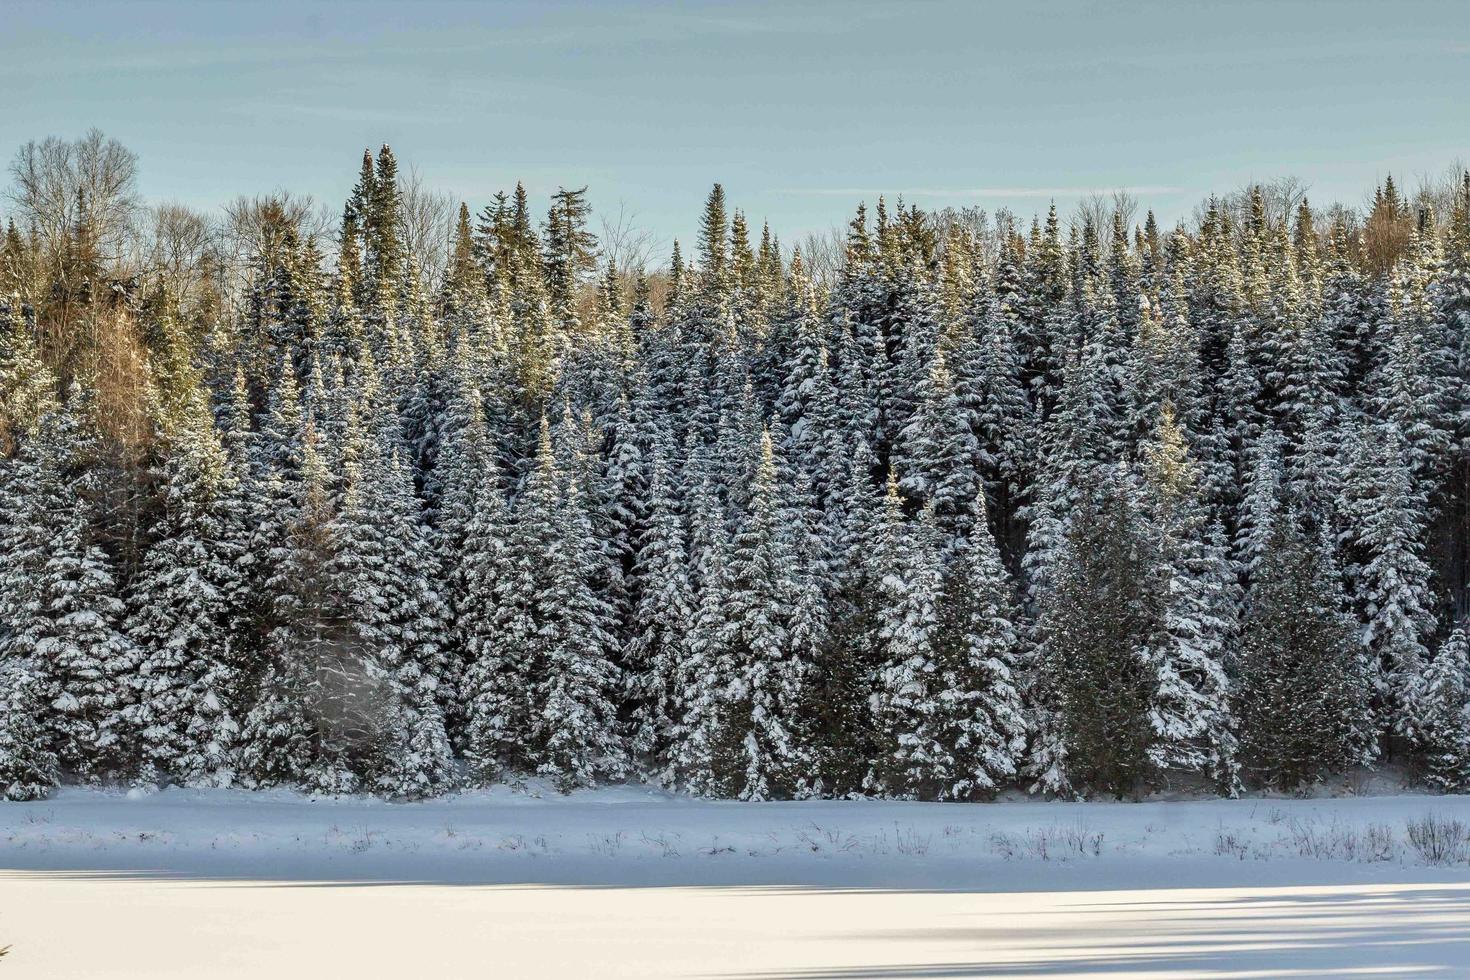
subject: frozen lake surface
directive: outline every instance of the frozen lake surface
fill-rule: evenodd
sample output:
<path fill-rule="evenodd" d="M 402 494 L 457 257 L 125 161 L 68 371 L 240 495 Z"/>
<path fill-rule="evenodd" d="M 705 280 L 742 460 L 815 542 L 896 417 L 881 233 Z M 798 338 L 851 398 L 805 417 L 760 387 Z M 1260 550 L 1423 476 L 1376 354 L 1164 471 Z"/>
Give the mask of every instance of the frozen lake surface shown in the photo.
<path fill-rule="evenodd" d="M 881 802 L 711 803 L 627 787 L 542 799 L 502 790 L 410 805 L 272 794 L 172 791 L 142 797 L 67 789 L 48 802 L 0 806 L 0 945 L 13 945 L 2 967 L 15 977 L 682 977 L 777 978 L 1470 976 L 1470 853 L 1426 854 L 1409 839 L 1408 824 L 1429 815 L 1470 825 L 1470 798 L 1405 796 L 1344 799 L 950 805 Z"/>

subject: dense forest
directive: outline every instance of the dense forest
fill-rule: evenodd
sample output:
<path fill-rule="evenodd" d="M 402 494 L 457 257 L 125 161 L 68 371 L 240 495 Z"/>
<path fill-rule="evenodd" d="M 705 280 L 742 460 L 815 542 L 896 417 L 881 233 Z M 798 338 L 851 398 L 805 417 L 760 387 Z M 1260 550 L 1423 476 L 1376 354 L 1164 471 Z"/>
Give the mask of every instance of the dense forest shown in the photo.
<path fill-rule="evenodd" d="M 539 221 L 520 186 L 479 209 L 434 209 L 386 147 L 367 155 L 340 219 L 289 193 L 237 200 L 219 217 L 139 200 L 132 153 L 95 133 L 28 144 L 15 158 L 0 265 L 0 786 L 11 800 L 39 798 L 59 783 L 263 787 L 416 799 L 460 788 L 539 778 L 563 789 L 631 778 L 734 799 L 862 795 L 968 801 L 1013 788 L 1064 796 L 1304 787 L 1335 773 L 1390 763 L 1437 790 L 1470 790 L 1470 174 L 1407 194 L 1388 178 L 1363 205 L 1314 208 L 1290 180 L 1212 197 L 1171 231 L 1126 198 L 1032 218 L 873 201 L 836 237 L 786 248 L 712 189 L 690 246 L 655 268 L 621 234 L 595 233 L 587 190 L 560 189 Z"/>

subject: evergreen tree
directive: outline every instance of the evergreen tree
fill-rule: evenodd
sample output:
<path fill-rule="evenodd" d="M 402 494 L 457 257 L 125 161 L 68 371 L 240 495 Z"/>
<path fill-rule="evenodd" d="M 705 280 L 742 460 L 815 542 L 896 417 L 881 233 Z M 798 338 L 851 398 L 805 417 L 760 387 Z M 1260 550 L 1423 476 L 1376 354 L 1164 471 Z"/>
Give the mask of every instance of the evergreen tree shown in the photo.
<path fill-rule="evenodd" d="M 692 475 L 694 486 L 689 502 L 691 527 L 690 546 L 695 608 L 687 640 L 687 656 L 677 674 L 677 701 L 680 713 L 672 735 L 669 766 L 677 783 L 700 795 L 728 794 L 726 731 L 734 669 L 728 642 L 729 595 L 731 587 L 730 544 L 724 516 L 706 472 Z"/>
<path fill-rule="evenodd" d="M 933 509 L 936 526 L 949 538 L 963 538 L 968 534 L 971 514 L 970 505 L 979 489 L 979 479 L 976 467 L 979 445 L 969 420 L 962 411 L 960 399 L 942 353 L 934 356 L 929 372 L 920 386 L 920 403 L 901 433 L 901 442 L 895 454 L 896 465 L 903 468 L 902 489 Z"/>
<path fill-rule="evenodd" d="M 671 747 L 674 729 L 681 712 L 679 682 L 681 667 L 686 658 L 693 612 L 684 524 L 673 494 L 673 477 L 664 451 L 655 450 L 648 499 L 648 521 L 642 535 L 633 569 L 639 598 L 633 614 L 633 628 L 625 658 L 629 671 L 629 695 L 632 701 L 631 748 L 639 757 L 663 763 Z M 672 781 L 672 773 L 664 772 L 665 781 Z"/>
<path fill-rule="evenodd" d="M 1157 560 L 1136 512 L 1120 489 L 1114 489 L 1077 516 L 1057 559 L 1052 586 L 1042 600 L 1038 622 L 1040 679 L 1036 693 L 1042 725 L 1032 764 L 1039 789 L 1061 794 L 1091 790 L 1120 796 L 1137 791 L 1151 775 L 1158 737 L 1152 713 L 1158 696 L 1158 652 L 1163 642 L 1164 594 L 1157 577 Z"/>
<path fill-rule="evenodd" d="M 1231 735 L 1225 662 L 1236 624 L 1238 599 L 1235 573 L 1228 560 L 1221 527 L 1210 520 L 1200 489 L 1201 482 L 1170 404 L 1165 403 L 1153 438 L 1144 445 L 1140 505 L 1155 543 L 1159 585 L 1164 589 L 1161 634 L 1150 652 L 1157 683 L 1151 713 L 1154 739 L 1149 756 L 1159 770 L 1187 770 L 1211 776 L 1228 793 L 1235 787 L 1234 739 Z"/>
<path fill-rule="evenodd" d="M 42 418 L 57 407 L 54 376 L 41 359 L 36 347 L 32 324 L 24 312 L 17 296 L 0 297 L 0 451 L 11 452 L 19 440 L 36 426 Z"/>
<path fill-rule="evenodd" d="M 269 564 L 261 585 L 263 645 L 253 704 L 241 728 L 240 768 L 247 786 L 299 786 L 323 793 L 352 792 L 361 786 L 353 764 L 368 748 L 360 726 L 359 689 L 354 682 L 359 675 L 345 659 L 355 647 L 344 603 L 328 573 L 338 552 L 325 474 L 314 429 L 307 427 L 288 457 L 277 459 L 267 472 L 267 486 L 275 486 L 284 506 L 281 536 L 267 554 Z"/>
<path fill-rule="evenodd" d="M 938 799 L 961 799 L 990 796 L 1016 777 L 1027 733 L 1018 675 L 1022 644 L 1013 587 L 990 529 L 983 495 L 976 496 L 971 537 L 948 566 L 938 607 L 934 638 L 937 700 L 933 721 L 942 754 L 940 763 L 923 776 Z"/>
<path fill-rule="evenodd" d="M 520 757 L 512 748 L 516 734 L 509 730 L 502 713 L 511 703 L 508 697 L 519 690 L 508 686 L 518 681 L 510 672 L 511 664 L 502 659 L 501 634 L 501 579 L 506 570 L 508 519 L 505 504 L 495 479 L 488 475 L 474 486 L 471 513 L 464 526 L 463 542 L 451 583 L 454 636 L 464 659 L 458 693 L 458 709 L 449 716 L 463 726 L 462 747 L 475 782 L 488 783 L 501 774 L 506 763 Z"/>
<path fill-rule="evenodd" d="M 1360 434 L 1343 490 L 1344 548 L 1355 561 L 1351 570 L 1362 627 L 1362 642 L 1369 655 L 1380 728 L 1413 738 L 1416 687 L 1429 653 L 1425 642 L 1435 632 L 1429 568 L 1422 557 L 1422 518 L 1412 494 L 1404 441 L 1392 427 L 1366 427 Z"/>
<path fill-rule="evenodd" d="M 1335 571 L 1298 525 L 1297 515 L 1287 512 L 1274 519 L 1266 549 L 1252 578 L 1241 626 L 1238 672 L 1233 709 L 1238 723 L 1241 767 L 1253 780 L 1272 787 L 1293 788 L 1367 759 L 1367 683 L 1364 660 L 1353 626 L 1343 611 L 1344 599 Z"/>
<path fill-rule="evenodd" d="M 57 756 L 48 743 L 43 705 L 35 694 L 36 678 L 28 665 L 17 661 L 0 665 L 0 798 L 16 802 L 45 799 L 60 781 L 60 770 Z"/>
<path fill-rule="evenodd" d="M 1463 625 L 1456 628 L 1442 644 L 1433 659 L 1425 664 L 1418 687 L 1421 695 L 1416 703 L 1417 715 L 1413 725 L 1424 760 L 1425 776 L 1430 785 L 1443 792 L 1464 792 L 1470 785 L 1470 643 Z"/>
<path fill-rule="evenodd" d="M 733 671 L 722 740 L 731 755 L 727 776 L 731 793 L 743 799 L 766 799 L 776 795 L 790 795 L 804 778 L 804 746 L 800 743 L 797 716 L 809 666 L 792 655 L 790 625 L 794 587 L 791 577 L 799 573 L 791 530 L 784 525 L 776 481 L 777 465 L 769 432 L 761 437 L 760 456 L 748 511 L 732 544 L 724 639 Z"/>
<path fill-rule="evenodd" d="M 940 549 L 932 508 L 926 507 L 916 527 L 904 517 L 896 477 L 891 473 L 871 560 L 875 563 L 872 578 L 879 590 L 877 616 L 880 665 L 873 702 L 874 724 L 880 747 L 870 780 L 870 788 L 890 796 L 911 797 L 927 790 L 932 779 L 956 768 L 950 749 L 941 742 L 942 721 L 938 716 L 941 696 L 935 650 L 943 576 Z"/>
<path fill-rule="evenodd" d="M 537 773 L 552 780 L 562 791 L 593 784 L 600 778 L 619 778 L 627 772 L 625 750 L 618 728 L 617 710 L 613 698 L 622 685 L 615 661 L 616 653 L 611 607 L 592 587 L 596 549 L 583 492 L 573 476 L 562 490 L 550 552 L 547 556 L 551 588 L 541 597 L 552 613 L 554 625 L 541 679 L 535 684 L 538 707 L 532 732 L 540 754 Z"/>
<path fill-rule="evenodd" d="M 240 653 L 235 644 L 243 578 L 239 559 L 244 546 L 234 472 L 205 405 L 197 394 L 184 425 L 173 433 L 166 470 L 165 513 L 134 590 L 127 630 L 140 658 L 131 671 L 136 695 L 129 711 L 131 724 L 140 735 L 145 780 L 173 779 L 187 785 L 229 785 L 234 779 L 234 745 L 244 711 L 238 701 L 242 686 Z"/>

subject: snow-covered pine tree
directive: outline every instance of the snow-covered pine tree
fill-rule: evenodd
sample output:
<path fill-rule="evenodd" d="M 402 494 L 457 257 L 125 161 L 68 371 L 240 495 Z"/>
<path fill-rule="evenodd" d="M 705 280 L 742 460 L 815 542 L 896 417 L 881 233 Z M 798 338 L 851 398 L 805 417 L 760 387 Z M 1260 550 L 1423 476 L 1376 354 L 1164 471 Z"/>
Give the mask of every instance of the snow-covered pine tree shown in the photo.
<path fill-rule="evenodd" d="M 1418 683 L 1429 655 L 1426 642 L 1435 632 L 1430 570 L 1422 555 L 1423 517 L 1412 490 L 1405 443 L 1396 427 L 1364 425 L 1356 435 L 1340 504 L 1343 515 L 1342 547 L 1352 563 L 1349 574 L 1355 589 L 1354 604 L 1362 624 L 1362 642 L 1367 651 L 1379 730 L 1414 738 L 1413 722 L 1419 713 L 1414 705 Z"/>
<path fill-rule="evenodd" d="M 991 532 L 983 492 L 976 497 L 971 535 L 948 566 L 938 607 L 934 639 L 937 700 L 933 726 L 952 766 L 936 766 L 926 779 L 937 798 L 958 800 L 989 797 L 1015 778 L 1025 746 L 1027 727 L 1017 674 L 1022 647 L 1014 589 Z"/>
<path fill-rule="evenodd" d="M 1107 395 L 1108 368 L 1098 345 L 1089 345 L 1080 356 L 1070 359 L 1060 399 L 1042 433 L 1043 459 L 1026 513 L 1028 520 L 1028 548 L 1023 561 L 1034 606 L 1052 582 L 1055 562 L 1066 542 L 1074 515 L 1089 506 L 1096 493 L 1116 478 L 1116 433 L 1119 422 Z"/>
<path fill-rule="evenodd" d="M 150 783 L 167 779 L 194 786 L 225 786 L 235 780 L 235 741 L 246 706 L 241 704 L 243 662 L 234 642 L 240 633 L 243 539 L 237 480 L 201 391 L 196 390 L 178 427 L 168 435 L 163 515 L 137 581 L 126 628 L 139 657 L 130 672 L 134 692 L 128 720 L 140 738 L 141 777 Z"/>
<path fill-rule="evenodd" d="M 942 548 L 932 508 L 926 506 L 916 524 L 904 516 L 897 475 L 891 471 L 872 553 L 870 578 L 878 587 L 877 616 L 878 669 L 872 707 L 878 750 L 868 782 L 868 789 L 885 795 L 906 798 L 934 795 L 936 775 L 943 780 L 957 768 L 952 746 L 942 740 L 943 720 L 939 713 L 942 694 L 936 661 L 936 643 L 943 578 Z"/>
<path fill-rule="evenodd" d="M 471 529 L 476 523 L 486 486 L 496 489 L 498 478 L 480 389 L 473 382 L 466 364 L 457 372 L 446 412 L 445 434 L 433 475 L 439 491 L 433 518 L 433 548 L 442 566 L 441 593 L 450 620 L 445 634 L 439 638 L 444 662 L 441 695 L 450 732 L 462 730 L 465 714 L 463 700 L 465 672 L 473 656 L 467 648 L 465 622 L 478 614 L 470 597 L 472 576 L 468 565 L 479 560 L 484 544 L 482 540 L 471 541 Z"/>
<path fill-rule="evenodd" d="M 135 759 L 124 715 L 130 701 L 125 679 L 135 654 L 120 626 L 124 612 L 110 558 L 95 541 L 91 506 L 82 497 L 79 456 L 92 438 L 90 407 L 77 398 L 39 421 L 18 456 L 6 466 L 6 491 L 9 507 L 1 582 L 8 612 L 5 658 L 29 675 L 34 694 L 44 707 L 44 745 L 55 753 L 63 772 L 93 782 L 132 775 Z"/>
<path fill-rule="evenodd" d="M 18 296 L 0 296 L 0 451 L 11 454 L 19 441 L 38 424 L 41 419 L 57 407 L 55 377 L 42 360 L 36 348 L 33 326 Z"/>
<path fill-rule="evenodd" d="M 324 793 L 352 792 L 361 786 L 343 734 L 354 718 L 341 710 L 343 702 L 355 696 L 357 688 L 343 689 L 333 682 L 350 677 L 336 667 L 353 642 L 344 602 L 328 572 L 338 555 L 327 485 L 314 429 L 307 425 L 296 438 L 294 450 L 285 462 L 273 462 L 264 479 L 267 486 L 274 486 L 285 511 L 274 516 L 284 532 L 271 551 L 261 589 L 264 596 L 262 662 L 253 690 L 254 700 L 241 728 L 239 763 L 243 782 L 252 787 L 297 786 Z"/>
<path fill-rule="evenodd" d="M 787 462 L 782 497 L 781 527 L 790 540 L 788 549 L 793 556 L 792 572 L 786 576 L 788 616 L 788 655 L 793 666 L 788 674 L 799 677 L 799 702 L 791 707 L 793 735 L 801 747 L 801 772 L 791 788 L 795 795 L 806 797 L 820 794 L 820 742 L 810 712 L 817 673 L 831 643 L 829 592 L 831 585 L 831 567 L 821 517 L 809 479 L 803 474 L 789 475 L 791 467 Z"/>
<path fill-rule="evenodd" d="M 494 610 L 476 623 L 468 643 L 473 654 L 465 689 L 468 717 L 466 751 L 482 779 L 498 770 L 511 774 L 525 774 L 540 761 L 532 738 L 537 700 L 534 686 L 542 679 L 552 625 L 543 601 L 550 591 L 550 570 L 547 565 L 555 534 L 552 522 L 557 514 L 560 477 L 553 454 L 549 425 L 543 417 L 535 464 L 506 518 L 502 544 L 496 549 L 487 541 L 481 554 L 476 593 L 479 610 Z M 484 588 L 493 589 L 493 603 L 485 603 Z M 495 528 L 486 526 L 486 535 L 495 535 Z M 488 581 L 490 570 L 496 572 L 493 581 Z"/>
<path fill-rule="evenodd" d="M 1449 465 L 1456 427 L 1459 347 L 1433 297 L 1429 282 L 1442 261 L 1438 238 L 1431 228 L 1413 234 L 1405 255 L 1394 272 L 1388 291 L 1388 316 L 1380 325 L 1384 354 L 1368 379 L 1369 405 L 1378 419 L 1397 427 L 1406 444 L 1406 455 L 1415 495 L 1425 507 L 1434 496 Z"/>
<path fill-rule="evenodd" d="M 902 470 L 901 488 L 912 498 L 932 508 L 936 527 L 949 543 L 967 536 L 972 515 L 970 504 L 979 488 L 977 461 L 979 445 L 969 419 L 964 411 L 942 351 L 932 357 L 929 371 L 920 384 L 918 406 L 899 433 L 899 443 L 894 450 L 895 466 Z"/>
<path fill-rule="evenodd" d="M 549 550 L 543 557 L 549 578 L 548 589 L 538 599 L 547 609 L 543 673 L 532 677 L 536 707 L 531 734 L 536 746 L 537 774 L 552 780 L 562 791 L 624 776 L 627 770 L 626 750 L 619 729 L 615 698 L 623 683 L 616 663 L 617 647 L 613 609 L 592 586 L 601 558 L 582 487 L 571 475 L 559 489 Z"/>
<path fill-rule="evenodd" d="M 506 761 L 501 754 L 506 740 L 514 735 L 504 727 L 500 711 L 505 697 L 516 689 L 505 686 L 514 683 L 500 645 L 500 585 L 505 562 L 508 531 L 506 506 L 494 475 L 488 472 L 475 489 L 470 515 L 463 529 L 463 544 L 451 584 L 453 633 L 465 659 L 458 697 L 460 712 L 450 714 L 462 724 L 461 745 L 473 781 L 485 785 L 501 775 Z"/>
<path fill-rule="evenodd" d="M 1412 727 L 1417 737 L 1417 745 L 1422 754 L 1425 778 L 1430 785 L 1443 792 L 1464 792 L 1470 788 L 1470 639 L 1463 623 L 1450 633 L 1433 658 L 1423 665 L 1415 705 L 1416 713 Z"/>
<path fill-rule="evenodd" d="M 32 620 L 34 631 L 30 636 L 35 656 L 47 663 L 50 717 L 57 739 L 57 754 L 63 768 L 91 781 L 127 776 L 133 768 L 133 747 L 128 741 L 125 711 L 130 701 L 124 679 L 135 654 L 120 626 L 124 611 L 108 555 L 91 539 L 85 508 L 73 505 L 57 529 L 37 584 L 35 601 L 42 613 Z"/>
<path fill-rule="evenodd" d="M 665 782 L 674 782 L 673 772 L 668 771 L 668 756 L 677 719 L 681 716 L 678 679 L 686 654 L 693 614 L 693 602 L 684 524 L 674 493 L 675 485 L 665 446 L 656 446 L 652 461 L 646 525 L 643 529 L 633 569 L 638 603 L 633 612 L 633 630 L 623 658 L 628 670 L 628 693 L 631 704 L 630 748 L 637 758 L 650 762 Z"/>
<path fill-rule="evenodd" d="M 807 779 L 805 746 L 801 743 L 798 712 L 803 702 L 809 665 L 792 655 L 790 630 L 791 600 L 798 590 L 792 577 L 800 575 L 792 530 L 784 526 L 773 443 L 768 430 L 760 436 L 759 457 L 748 509 L 732 542 L 724 640 L 733 670 L 722 742 L 731 754 L 727 776 L 733 796 L 756 800 L 789 795 Z"/>
<path fill-rule="evenodd" d="M 0 799 L 18 802 L 43 799 L 58 785 L 61 775 L 57 756 L 48 740 L 44 713 L 45 707 L 35 693 L 37 678 L 29 663 L 18 660 L 0 662 Z"/>
<path fill-rule="evenodd" d="M 792 348 L 784 364 L 784 382 L 774 404 L 776 414 L 786 428 L 789 444 L 784 447 L 785 455 L 811 482 L 818 501 L 826 501 L 841 479 L 841 454 L 839 413 L 826 340 L 826 325 L 822 320 L 813 286 L 805 276 L 794 271 L 790 287 Z"/>
<path fill-rule="evenodd" d="M 1038 417 L 1026 387 L 1021 355 L 1017 352 L 1012 330 L 1020 330 L 1009 309 L 988 302 L 959 329 L 952 349 L 955 395 L 976 443 L 976 464 L 987 496 L 994 502 L 990 510 L 996 523 L 997 535 L 1004 552 L 1014 559 L 1023 547 L 1021 509 L 1035 473 L 1036 432 Z M 1037 363 L 1051 363 L 1049 348 Z"/>
<path fill-rule="evenodd" d="M 406 799 L 432 795 L 451 779 L 451 760 L 438 689 L 442 669 L 439 642 L 447 616 L 433 581 L 437 568 L 419 521 L 417 501 L 391 414 L 366 435 L 362 457 L 349 467 L 349 481 L 343 507 L 331 526 L 337 552 L 328 568 L 334 590 L 344 601 L 344 622 L 353 639 L 334 659 L 318 664 L 319 689 L 331 699 L 332 714 L 346 723 L 338 733 L 363 782 L 383 794 Z"/>
<path fill-rule="evenodd" d="M 878 570 L 872 559 L 883 516 L 883 497 L 873 480 L 876 461 L 866 442 L 857 442 L 832 508 L 828 511 L 822 551 L 828 556 L 826 592 L 828 619 L 827 637 L 811 679 L 808 723 L 815 734 L 815 772 L 826 792 L 839 795 L 858 792 L 868 776 L 868 761 L 877 749 L 870 699 L 882 652 L 878 639 L 880 598 Z"/>
<path fill-rule="evenodd" d="M 728 622 L 731 582 L 731 545 L 722 507 L 716 498 L 703 457 L 691 456 L 685 482 L 694 481 L 689 500 L 693 614 L 687 640 L 687 654 L 678 671 L 676 700 L 680 710 L 672 733 L 668 767 L 677 783 L 700 795 L 727 795 L 729 753 L 723 735 L 727 729 L 734 668 L 728 641 Z"/>
<path fill-rule="evenodd" d="M 1266 557 L 1279 515 L 1287 503 L 1281 454 L 1282 442 L 1280 435 L 1273 428 L 1263 433 L 1252 450 L 1254 458 L 1250 479 L 1246 486 L 1238 513 L 1234 552 L 1238 572 L 1244 579 L 1252 575 Z"/>
<path fill-rule="evenodd" d="M 1150 716 L 1155 735 L 1149 751 L 1154 766 L 1160 771 L 1179 770 L 1205 775 L 1225 792 L 1232 792 L 1237 783 L 1225 664 L 1238 617 L 1238 586 L 1219 525 L 1211 521 L 1201 491 L 1201 481 L 1170 403 L 1164 402 L 1152 438 L 1143 445 L 1139 485 L 1140 509 L 1154 543 L 1158 585 L 1163 589 L 1161 634 L 1150 650 L 1156 681 Z"/>

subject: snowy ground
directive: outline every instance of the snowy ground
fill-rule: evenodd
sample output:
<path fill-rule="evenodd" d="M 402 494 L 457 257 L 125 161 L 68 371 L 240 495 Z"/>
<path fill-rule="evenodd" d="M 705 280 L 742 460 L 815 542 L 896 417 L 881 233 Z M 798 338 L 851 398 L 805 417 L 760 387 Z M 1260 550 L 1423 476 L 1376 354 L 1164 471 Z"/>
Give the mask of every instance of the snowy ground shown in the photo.
<path fill-rule="evenodd" d="M 965 805 L 840 802 L 748 804 L 693 801 L 639 788 L 617 788 L 543 799 L 503 790 L 411 805 L 266 794 L 170 791 L 139 798 L 70 789 L 43 803 L 0 805 L 0 944 L 13 944 L 0 977 L 717 977 L 765 978 L 1470 976 L 1470 842 L 1446 855 L 1425 854 L 1409 840 L 1408 825 L 1428 814 L 1470 826 L 1470 796 L 1063 804 L 1030 802 Z"/>

